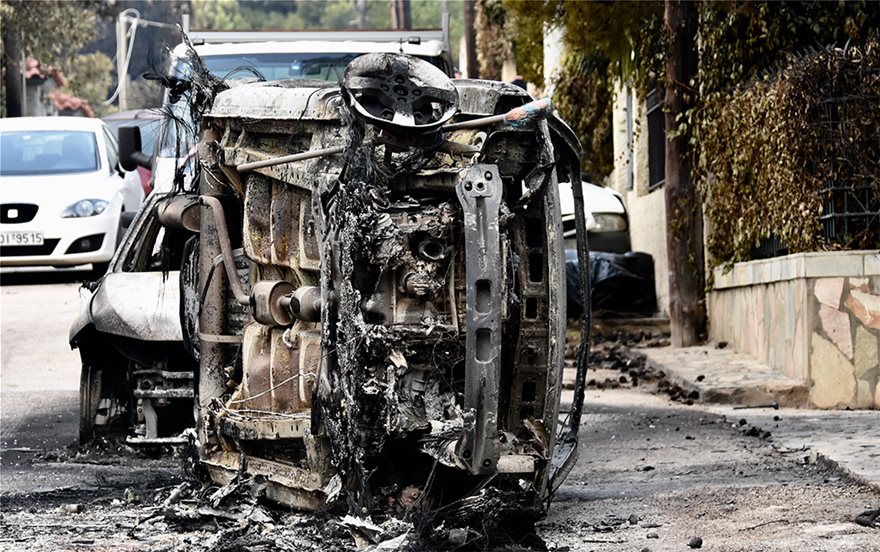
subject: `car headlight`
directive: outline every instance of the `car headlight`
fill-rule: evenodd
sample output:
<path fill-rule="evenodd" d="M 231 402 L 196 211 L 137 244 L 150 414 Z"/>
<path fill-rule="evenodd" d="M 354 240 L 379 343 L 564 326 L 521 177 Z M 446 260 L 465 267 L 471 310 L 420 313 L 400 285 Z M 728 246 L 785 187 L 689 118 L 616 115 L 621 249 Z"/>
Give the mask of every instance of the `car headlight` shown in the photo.
<path fill-rule="evenodd" d="M 625 217 L 619 214 L 597 213 L 592 213 L 592 220 L 587 219 L 587 230 L 591 232 L 598 233 L 627 230 L 627 223 Z"/>
<path fill-rule="evenodd" d="M 108 201 L 99 199 L 84 199 L 72 205 L 63 211 L 61 215 L 62 218 L 74 218 L 89 217 L 97 215 L 101 213 L 105 210 L 109 203 Z"/>

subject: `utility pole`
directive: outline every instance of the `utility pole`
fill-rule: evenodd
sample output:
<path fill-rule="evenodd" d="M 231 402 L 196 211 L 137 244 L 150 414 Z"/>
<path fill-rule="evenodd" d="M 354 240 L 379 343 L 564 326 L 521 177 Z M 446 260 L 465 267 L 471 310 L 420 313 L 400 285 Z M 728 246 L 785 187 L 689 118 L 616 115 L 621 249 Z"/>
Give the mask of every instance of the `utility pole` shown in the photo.
<path fill-rule="evenodd" d="M 126 64 L 127 54 L 126 23 L 127 15 L 125 11 L 119 14 L 116 25 L 117 43 L 117 65 L 118 87 L 118 101 L 119 111 L 127 111 L 127 62 Z"/>
<path fill-rule="evenodd" d="M 665 198 L 667 222 L 667 246 L 669 266 L 669 311 L 672 346 L 679 347 L 695 345 L 705 327 L 704 271 L 701 225 L 702 214 L 701 205 L 691 174 L 693 152 L 689 140 L 691 133 L 689 128 L 685 133 L 667 139 L 665 154 Z M 680 115 L 693 105 L 695 93 L 690 83 L 697 72 L 696 34 L 697 30 L 697 5 L 689 0 L 665 0 L 664 19 L 669 45 L 666 67 L 665 127 L 667 135 L 678 127 Z"/>
<path fill-rule="evenodd" d="M 5 59 L 5 104 L 7 117 L 19 117 L 24 116 L 24 108 L 23 104 L 25 92 L 23 82 L 24 67 L 21 60 L 23 56 L 20 27 L 7 25 L 3 30 L 2 36 L 3 52 Z"/>
<path fill-rule="evenodd" d="M 477 58 L 475 29 L 474 25 L 475 15 L 475 0 L 464 0 L 463 5 L 465 47 L 466 59 L 466 70 L 467 74 L 463 76 L 473 79 L 479 77 L 479 71 Z"/>

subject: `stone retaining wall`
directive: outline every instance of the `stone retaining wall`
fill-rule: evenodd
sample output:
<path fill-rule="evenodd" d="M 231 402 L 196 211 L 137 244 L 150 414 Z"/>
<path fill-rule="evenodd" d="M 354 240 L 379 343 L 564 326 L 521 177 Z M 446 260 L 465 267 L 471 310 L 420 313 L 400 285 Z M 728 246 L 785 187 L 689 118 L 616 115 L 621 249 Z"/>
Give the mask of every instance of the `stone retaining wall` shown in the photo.
<path fill-rule="evenodd" d="M 736 264 L 730 272 L 715 271 L 715 286 L 708 296 L 710 336 L 711 341 L 726 341 L 733 347 L 786 374 L 810 384 L 810 405 L 819 408 L 880 408 L 880 358 L 880 251 L 860 251 L 809 253 Z"/>

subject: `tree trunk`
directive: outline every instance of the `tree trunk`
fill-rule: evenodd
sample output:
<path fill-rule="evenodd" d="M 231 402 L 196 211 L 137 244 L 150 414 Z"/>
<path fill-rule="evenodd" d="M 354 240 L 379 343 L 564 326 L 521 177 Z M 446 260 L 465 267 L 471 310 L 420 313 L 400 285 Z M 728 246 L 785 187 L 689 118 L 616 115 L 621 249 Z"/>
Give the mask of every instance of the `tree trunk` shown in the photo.
<path fill-rule="evenodd" d="M 475 0 L 464 0 L 463 4 L 464 14 L 464 30 L 466 57 L 466 67 L 467 71 L 464 77 L 473 79 L 479 77 L 479 73 L 477 57 L 475 29 L 474 23 L 475 17 Z"/>
<path fill-rule="evenodd" d="M 701 227 L 702 212 L 701 205 L 691 174 L 693 152 L 689 142 L 691 132 L 689 131 L 667 138 L 665 158 L 665 197 L 667 221 L 667 251 L 669 266 L 669 309 L 672 346 L 681 347 L 697 344 L 705 328 L 704 273 Z M 697 5 L 690 0 L 665 0 L 665 27 L 670 42 L 666 66 L 666 101 L 665 128 L 667 133 L 674 132 L 683 120 L 678 118 L 693 104 L 695 92 L 689 83 L 697 71 L 696 33 L 697 29 Z"/>
<path fill-rule="evenodd" d="M 411 6 L 410 0 L 399 0 L 401 6 L 403 29 L 410 30 L 412 29 L 412 25 Z"/>
<path fill-rule="evenodd" d="M 410 1 L 408 0 L 392 0 L 391 4 L 392 24 L 392 28 L 399 30 L 408 30 L 412 29 L 412 23 Z"/>
<path fill-rule="evenodd" d="M 357 26 L 358 29 L 367 29 L 367 7 L 366 0 L 356 0 Z"/>
<path fill-rule="evenodd" d="M 2 40 L 3 44 L 5 73 L 5 104 L 7 117 L 23 117 L 23 98 L 24 92 L 22 84 L 21 63 L 21 45 L 19 31 L 17 26 L 8 26 L 3 29 Z"/>

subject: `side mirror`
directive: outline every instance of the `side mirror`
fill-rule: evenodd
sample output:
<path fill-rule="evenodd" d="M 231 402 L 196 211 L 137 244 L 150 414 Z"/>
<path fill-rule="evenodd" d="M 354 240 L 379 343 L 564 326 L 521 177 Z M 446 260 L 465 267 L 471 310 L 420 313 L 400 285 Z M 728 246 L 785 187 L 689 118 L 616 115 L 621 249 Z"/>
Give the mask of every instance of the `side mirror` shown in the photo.
<path fill-rule="evenodd" d="M 137 214 L 137 211 L 125 211 L 121 213 L 120 219 L 120 223 L 122 227 L 126 229 L 130 227 Z"/>
<path fill-rule="evenodd" d="M 141 139 L 140 128 L 131 126 L 125 126 L 118 129 L 119 154 L 121 168 L 127 171 L 133 171 L 139 166 L 150 169 L 152 165 L 152 158 L 143 152 Z"/>

